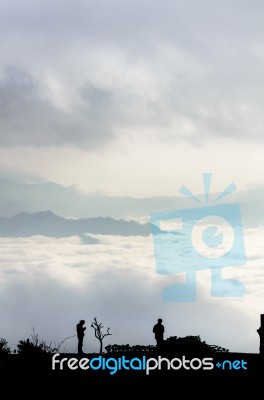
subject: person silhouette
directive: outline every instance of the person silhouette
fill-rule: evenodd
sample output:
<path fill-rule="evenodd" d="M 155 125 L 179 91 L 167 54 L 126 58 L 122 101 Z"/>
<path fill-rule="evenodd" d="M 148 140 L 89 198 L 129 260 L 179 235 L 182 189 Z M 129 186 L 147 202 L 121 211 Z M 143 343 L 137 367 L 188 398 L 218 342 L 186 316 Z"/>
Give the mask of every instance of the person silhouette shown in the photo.
<path fill-rule="evenodd" d="M 165 329 L 163 323 L 162 325 L 162 320 L 163 319 L 159 318 L 157 323 L 154 325 L 153 329 L 153 333 L 154 333 L 157 345 L 157 348 L 161 349 L 160 348 L 162 347 L 164 339 L 164 335 Z"/>
<path fill-rule="evenodd" d="M 83 343 L 84 333 L 86 329 L 86 327 L 84 327 L 85 322 L 84 320 L 80 320 L 78 324 L 76 326 L 78 342 L 78 354 L 84 354 L 82 349 L 83 347 Z"/>
<path fill-rule="evenodd" d="M 262 357 L 263 355 L 264 357 L 264 314 L 261 314 L 260 318 L 261 318 L 260 324 L 260 328 L 256 330 L 259 335 L 260 341 L 259 351 Z"/>

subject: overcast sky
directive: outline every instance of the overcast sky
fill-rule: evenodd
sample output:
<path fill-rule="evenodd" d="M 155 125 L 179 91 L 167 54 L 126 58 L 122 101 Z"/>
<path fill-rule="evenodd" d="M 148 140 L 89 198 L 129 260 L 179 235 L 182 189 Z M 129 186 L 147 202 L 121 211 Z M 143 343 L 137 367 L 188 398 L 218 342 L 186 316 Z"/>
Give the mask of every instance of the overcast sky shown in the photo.
<path fill-rule="evenodd" d="M 201 173 L 213 172 L 212 191 L 222 191 L 233 181 L 240 191 L 263 184 L 264 158 L 264 23 L 264 1 L 257 0 L 0 0 L 0 176 L 29 182 L 52 181 L 64 185 L 76 185 L 85 192 L 144 197 L 159 195 L 178 195 L 182 183 L 196 193 L 203 189 Z M 210 343 L 228 347 L 235 351 L 257 352 L 259 319 L 263 304 L 263 229 L 247 233 L 248 261 L 239 278 L 246 285 L 246 297 L 241 299 L 211 299 L 209 289 L 201 277 L 199 302 L 189 304 L 169 304 L 161 302 L 162 287 L 175 278 L 156 275 L 151 238 L 128 239 L 110 238 L 96 247 L 81 245 L 76 237 L 60 241 L 39 237 L 20 239 L 1 238 L 1 296 L 1 336 L 10 339 L 13 347 L 19 338 L 30 335 L 34 323 L 41 336 L 59 339 L 75 334 L 75 324 L 83 317 L 89 324 L 95 315 L 113 329 L 113 342 L 153 343 L 152 325 L 161 314 L 170 335 L 199 334 Z"/>
<path fill-rule="evenodd" d="M 200 190 L 199 173 L 214 172 L 216 179 L 217 189 L 221 190 L 231 179 L 243 190 L 249 184 L 263 183 L 263 153 L 264 51 L 263 2 L 254 0 L 225 0 L 221 1 L 201 0 L 59 0 L 55 1 L 45 0 L 2 0 L 0 4 L 0 166 L 3 174 L 18 173 L 24 179 L 45 179 L 65 184 L 77 184 L 86 191 L 142 196 L 161 194 L 174 195 L 182 183 L 190 184 L 195 191 Z"/>

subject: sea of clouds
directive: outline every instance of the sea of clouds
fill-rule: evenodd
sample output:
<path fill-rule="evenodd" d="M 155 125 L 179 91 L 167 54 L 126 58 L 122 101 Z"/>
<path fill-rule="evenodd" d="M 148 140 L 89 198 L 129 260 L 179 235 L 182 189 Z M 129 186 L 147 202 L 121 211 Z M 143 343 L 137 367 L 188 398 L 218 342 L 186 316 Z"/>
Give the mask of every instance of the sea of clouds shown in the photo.
<path fill-rule="evenodd" d="M 18 341 L 30 338 L 35 330 L 41 340 L 58 345 L 66 338 L 60 351 L 77 352 L 76 325 L 80 319 L 85 319 L 87 328 L 84 343 L 84 352 L 99 352 L 99 342 L 94 336 L 94 331 L 91 326 L 94 316 L 104 325 L 103 332 L 109 327 L 112 335 L 105 337 L 104 344 L 155 344 L 152 329 L 158 318 L 162 318 L 165 326 L 165 337 L 176 336 L 198 335 L 209 344 L 215 344 L 235 352 L 244 352 L 255 353 L 259 351 L 259 338 L 256 331 L 260 325 L 260 314 L 264 312 L 263 304 L 264 294 L 264 251 L 262 243 L 264 228 L 246 229 L 244 235 L 247 263 L 242 266 L 222 269 L 223 278 L 237 279 L 245 285 L 245 297 L 212 297 L 210 290 L 211 270 L 197 271 L 197 299 L 193 302 L 163 302 L 162 290 L 168 285 L 178 282 L 184 282 L 184 273 L 165 275 L 157 274 L 156 269 L 152 237 L 95 236 L 100 240 L 98 244 L 84 244 L 78 236 L 59 239 L 36 236 L 28 238 L 0 238 L 0 304 L 1 326 L 0 337 L 6 338 L 12 350 L 16 348 Z"/>

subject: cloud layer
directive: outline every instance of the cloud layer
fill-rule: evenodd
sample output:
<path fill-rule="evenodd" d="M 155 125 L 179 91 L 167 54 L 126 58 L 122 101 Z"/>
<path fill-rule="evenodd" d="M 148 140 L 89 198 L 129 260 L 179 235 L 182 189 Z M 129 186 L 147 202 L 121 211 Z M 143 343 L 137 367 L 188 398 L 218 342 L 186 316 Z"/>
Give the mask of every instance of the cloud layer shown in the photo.
<path fill-rule="evenodd" d="M 0 256 L 1 272 L 0 276 L 1 288 L 1 337 L 7 338 L 12 348 L 16 347 L 18 340 L 29 338 L 34 327 L 40 338 L 59 344 L 65 337 L 71 337 L 64 343 L 67 351 L 76 351 L 75 326 L 80 319 L 85 319 L 87 328 L 85 340 L 85 351 L 97 352 L 99 348 L 90 325 L 95 315 L 105 327 L 110 327 L 112 335 L 105 339 L 105 345 L 110 343 L 127 344 L 155 344 L 151 328 L 159 317 L 163 318 L 166 329 L 166 337 L 173 336 L 200 335 L 208 344 L 215 344 L 239 352 L 259 352 L 259 339 L 256 332 L 259 326 L 263 300 L 264 266 L 264 257 L 261 241 L 264 229 L 246 230 L 245 239 L 248 261 L 244 267 L 225 268 L 222 273 L 224 278 L 237 279 L 245 284 L 246 294 L 244 298 L 213 298 L 210 294 L 210 271 L 203 271 L 197 274 L 197 301 L 189 303 L 162 302 L 162 291 L 167 285 L 184 281 L 184 275 L 157 275 L 155 268 L 155 263 L 151 238 L 121 237 L 99 236 L 100 244 L 94 245 L 83 245 L 78 237 L 63 239 L 51 239 L 40 236 L 24 239 L 1 238 L 1 252 Z"/>

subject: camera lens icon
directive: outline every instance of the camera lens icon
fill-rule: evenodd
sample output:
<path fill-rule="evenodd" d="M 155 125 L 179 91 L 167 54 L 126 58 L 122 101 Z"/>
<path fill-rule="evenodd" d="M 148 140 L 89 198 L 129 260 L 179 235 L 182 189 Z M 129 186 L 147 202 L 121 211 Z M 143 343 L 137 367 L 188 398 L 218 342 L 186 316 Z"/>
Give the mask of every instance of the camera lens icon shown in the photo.
<path fill-rule="evenodd" d="M 181 209 L 155 213 L 151 214 L 150 218 L 157 274 L 174 274 L 185 271 L 185 282 L 171 284 L 163 289 L 163 301 L 194 301 L 196 297 L 196 272 L 205 269 L 211 270 L 211 296 L 216 297 L 243 297 L 245 292 L 244 285 L 236 279 L 227 279 L 222 277 L 222 268 L 240 266 L 246 264 L 246 257 L 240 209 L 239 203 L 214 204 L 236 190 L 235 184 L 231 184 L 214 200 L 213 204 L 209 204 L 209 197 L 211 178 L 211 174 L 206 172 L 203 176 L 206 206 L 186 187 L 182 186 L 180 191 L 183 195 L 201 204 L 201 207 Z"/>
<path fill-rule="evenodd" d="M 234 242 L 234 230 L 231 224 L 224 218 L 219 216 L 213 215 L 207 215 L 197 221 L 193 227 L 191 236 L 192 244 L 196 251 L 203 257 L 211 259 L 217 259 L 225 256 L 232 249 Z"/>
<path fill-rule="evenodd" d="M 245 265 L 246 259 L 240 210 L 238 203 L 233 203 L 218 205 L 210 205 L 202 207 L 168 211 L 168 212 L 155 213 L 151 215 L 152 234 L 154 247 L 154 252 L 157 272 L 161 274 L 171 274 L 179 272 L 187 272 L 224 267 Z M 170 227 L 167 231 L 163 227 L 164 221 L 166 224 L 170 221 L 175 221 L 174 227 Z"/>

